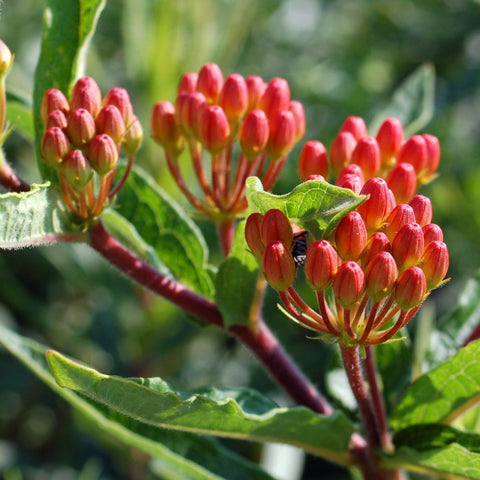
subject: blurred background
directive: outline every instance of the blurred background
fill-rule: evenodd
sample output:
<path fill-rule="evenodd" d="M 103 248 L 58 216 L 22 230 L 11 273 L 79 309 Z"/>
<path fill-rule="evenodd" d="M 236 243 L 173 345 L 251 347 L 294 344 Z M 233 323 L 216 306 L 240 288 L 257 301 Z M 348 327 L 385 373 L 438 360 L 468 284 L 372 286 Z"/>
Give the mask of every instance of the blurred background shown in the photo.
<path fill-rule="evenodd" d="M 104 93 L 112 86 L 126 87 L 147 135 L 137 159 L 180 204 L 184 202 L 170 181 L 159 147 L 148 139 L 149 111 L 156 100 L 174 100 L 177 82 L 184 71 L 197 71 L 206 62 L 217 62 L 225 73 L 258 74 L 266 80 L 278 75 L 289 80 L 293 98 L 302 101 L 307 113 L 307 134 L 303 140 L 320 139 L 328 148 L 347 115 L 359 115 L 370 121 L 404 79 L 426 61 L 434 65 L 436 73 L 435 116 L 423 131 L 439 136 L 443 154 L 437 180 L 421 190 L 433 199 L 434 221 L 442 226 L 451 255 L 450 283 L 427 302 L 436 319 L 452 308 L 466 280 L 477 272 L 480 262 L 480 115 L 480 2 L 472 0 L 359 0 L 331 1 L 309 0 L 110 0 L 103 11 L 91 47 L 85 73 L 95 78 Z M 253 386 L 284 405 L 290 404 L 246 350 L 213 328 L 200 328 L 187 320 L 179 310 L 128 282 L 86 247 L 58 245 L 42 249 L 0 252 L 0 320 L 23 334 L 84 361 L 103 372 L 127 376 L 161 376 L 179 390 L 209 384 L 220 386 Z M 12 357 L 0 350 L 0 473 L 6 480 L 35 479 L 161 479 L 149 457 L 97 431 Z M 0 12 L 0 36 L 17 57 L 7 81 L 8 92 L 31 103 L 34 71 L 40 47 L 43 3 L 36 0 L 4 0 Z M 332 349 L 305 339 L 305 332 L 277 313 L 275 295 L 268 295 L 264 315 L 293 356 L 320 388 L 326 388 L 323 370 L 332 360 Z M 29 182 L 39 181 L 31 138 L 14 132 L 6 144 L 7 157 Z M 302 479 L 349 478 L 346 472 L 307 456 Z M 275 191 L 285 193 L 297 183 L 295 159 L 300 147 L 295 149 Z M 227 445 L 256 462 L 262 453 L 258 445 L 229 441 Z M 201 223 L 214 260 L 219 250 L 212 227 Z"/>

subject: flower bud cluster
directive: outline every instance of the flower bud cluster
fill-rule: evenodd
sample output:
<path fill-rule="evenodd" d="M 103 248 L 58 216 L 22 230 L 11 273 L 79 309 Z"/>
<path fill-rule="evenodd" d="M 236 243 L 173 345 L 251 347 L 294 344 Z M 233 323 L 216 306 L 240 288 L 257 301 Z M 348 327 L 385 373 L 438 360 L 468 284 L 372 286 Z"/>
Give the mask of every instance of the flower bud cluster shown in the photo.
<path fill-rule="evenodd" d="M 265 276 L 269 284 L 278 291 L 286 309 L 295 320 L 308 328 L 333 336 L 348 344 L 377 344 L 387 341 L 409 322 L 431 290 L 444 283 L 449 264 L 449 256 L 441 228 L 432 222 L 431 202 L 426 196 L 416 195 L 407 203 L 397 203 L 385 180 L 374 176 L 363 185 L 361 192 L 370 195 L 368 200 L 341 220 L 328 240 L 324 239 L 313 241 L 306 251 L 304 266 L 305 278 L 316 295 L 318 308 L 314 309 L 301 298 L 293 287 L 297 266 L 293 255 L 295 236 L 287 217 L 278 210 L 270 210 L 264 215 L 254 213 L 247 218 L 245 235 L 250 250 L 262 263 Z"/>
<path fill-rule="evenodd" d="M 210 63 L 203 66 L 198 73 L 185 73 L 179 83 L 177 96 L 174 103 L 164 101 L 156 103 L 151 114 L 151 131 L 153 139 L 163 147 L 169 169 L 178 185 L 193 206 L 211 219 L 232 218 L 245 209 L 244 186 L 246 178 L 251 175 L 261 177 L 265 190 L 270 190 L 284 166 L 289 151 L 305 132 L 305 114 L 301 104 L 290 98 L 289 84 L 283 78 L 273 78 L 267 83 L 258 76 L 243 77 L 235 72 L 225 77 L 217 64 Z M 187 148 L 201 192 L 198 196 L 188 187 L 179 165 L 179 156 Z M 207 164 L 210 170 L 208 176 L 205 170 Z M 234 153 L 238 150 L 238 157 L 234 159 Z"/>
<path fill-rule="evenodd" d="M 50 89 L 45 92 L 41 106 L 41 117 L 44 127 L 44 133 L 41 145 L 43 161 L 57 171 L 64 200 L 73 213 L 84 220 L 98 216 L 126 179 L 121 179 L 116 187 L 112 188 L 113 181 L 117 170 L 121 150 L 129 156 L 127 174 L 134 155 L 140 146 L 143 136 L 142 126 L 134 114 L 128 93 L 125 89 L 116 87 L 111 89 L 103 98 L 97 83 L 91 77 L 83 77 L 74 84 L 70 102 L 59 89 Z"/>
<path fill-rule="evenodd" d="M 364 120 L 359 117 L 348 117 L 332 143 L 329 155 L 322 143 L 315 141 L 307 142 L 301 152 L 298 169 L 300 178 L 303 182 L 311 175 L 320 175 L 328 180 L 330 172 L 336 177 L 336 185 L 351 189 L 358 193 L 366 181 L 374 177 L 384 178 L 393 193 L 397 203 L 408 203 L 416 193 L 417 187 L 433 179 L 440 160 L 440 146 L 437 138 L 431 134 L 414 135 L 408 139 L 404 138 L 403 126 L 397 118 L 387 118 L 379 128 L 375 136 L 369 136 Z"/>

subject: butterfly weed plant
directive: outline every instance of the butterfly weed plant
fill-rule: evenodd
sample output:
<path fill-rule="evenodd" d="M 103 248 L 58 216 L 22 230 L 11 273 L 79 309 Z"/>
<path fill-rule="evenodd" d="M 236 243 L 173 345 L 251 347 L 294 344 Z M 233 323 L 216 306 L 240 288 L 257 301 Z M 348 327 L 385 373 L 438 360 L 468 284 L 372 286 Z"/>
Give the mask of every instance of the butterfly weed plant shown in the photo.
<path fill-rule="evenodd" d="M 413 472 L 444 478 L 480 478 L 480 433 L 461 420 L 476 411 L 480 392 L 478 329 L 473 326 L 465 339 L 449 338 L 452 353 L 405 388 L 395 406 L 388 406 L 376 361 L 390 348 L 406 340 L 408 326 L 432 291 L 448 283 L 449 253 L 430 199 L 418 190 L 438 175 L 441 153 L 439 139 L 425 132 L 407 132 L 405 119 L 386 117 L 375 132 L 369 131 L 362 117 L 348 116 L 328 150 L 318 139 L 301 144 L 305 131 L 304 106 L 291 97 L 290 86 L 282 77 L 268 79 L 223 72 L 217 64 L 207 63 L 197 72 L 185 73 L 179 80 L 176 99 L 160 99 L 151 107 L 150 124 L 141 123 L 127 89 L 113 85 L 103 93 L 94 78 L 78 75 L 78 57 L 103 5 L 95 1 L 78 23 L 86 37 L 65 49 L 68 54 L 52 69 L 58 23 L 47 24 L 35 79 L 34 114 L 38 160 L 43 179 L 30 185 L 19 177 L 2 153 L 0 182 L 7 191 L 0 198 L 0 246 L 10 248 L 58 243 L 85 243 L 122 273 L 203 323 L 213 326 L 244 344 L 290 399 L 290 407 L 279 407 L 262 393 L 247 389 L 177 392 L 159 378 L 126 378 L 106 375 L 0 325 L 0 343 L 67 401 L 122 441 L 155 456 L 187 478 L 273 478 L 253 463 L 229 452 L 211 436 L 291 444 L 350 470 L 357 479 L 403 479 Z M 315 349 L 322 342 L 338 352 L 357 408 L 350 411 L 316 387 L 322 379 L 306 377 L 270 329 L 262 308 L 266 288 L 275 290 L 285 323 L 292 321 L 305 330 L 305 348 Z M 187 211 L 176 204 L 134 160 L 142 142 L 156 142 L 153 152 L 164 156 L 170 175 L 190 205 Z M 1 141 L 5 143 L 10 127 L 6 122 L 5 77 L 14 65 L 9 47 L 0 42 L 0 111 Z M 209 264 L 205 242 L 193 219 L 214 223 L 223 257 L 214 270 Z M 296 164 L 298 187 L 281 195 L 270 193 L 287 162 Z M 424 70 L 409 80 L 405 101 L 415 102 L 427 90 Z M 135 232 L 135 241 L 126 242 L 127 230 Z M 296 159 L 291 150 L 297 143 L 300 153 Z M 61 7 L 50 6 L 55 18 Z"/>

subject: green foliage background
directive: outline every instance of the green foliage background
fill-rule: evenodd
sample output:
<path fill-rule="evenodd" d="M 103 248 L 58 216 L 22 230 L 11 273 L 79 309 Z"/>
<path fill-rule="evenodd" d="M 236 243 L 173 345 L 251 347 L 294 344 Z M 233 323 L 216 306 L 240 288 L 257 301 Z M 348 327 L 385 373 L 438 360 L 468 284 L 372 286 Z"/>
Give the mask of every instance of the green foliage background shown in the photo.
<path fill-rule="evenodd" d="M 155 101 L 174 98 L 177 81 L 183 71 L 198 70 L 205 62 L 216 61 L 225 73 L 259 74 L 266 79 L 280 75 L 289 81 L 293 96 L 306 106 L 308 131 L 304 140 L 317 138 L 329 146 L 346 115 L 361 115 L 370 123 L 398 84 L 421 64 L 431 62 L 437 73 L 435 114 L 425 130 L 439 137 L 443 148 L 439 178 L 422 190 L 433 198 L 435 221 L 443 227 L 451 256 L 450 285 L 433 294 L 423 315 L 439 318 L 454 306 L 459 290 L 480 266 L 480 163 L 479 152 L 480 64 L 480 10 L 477 2 L 464 0 L 381 1 L 249 0 L 109 0 L 101 16 L 84 71 L 95 78 L 104 92 L 114 85 L 127 87 L 147 134 L 138 160 L 179 203 L 183 201 L 170 181 L 159 148 L 148 139 L 149 111 Z M 0 253 L 0 320 L 31 337 L 88 363 L 103 372 L 129 376 L 162 376 L 179 389 L 190 389 L 206 384 L 231 387 L 253 386 L 284 404 L 290 404 L 243 348 L 213 329 L 193 326 L 181 312 L 122 278 L 87 248 L 58 245 L 47 248 Z M 0 470 L 13 478 L 77 478 L 159 478 L 149 458 L 135 450 L 128 450 L 90 425 L 8 355 L 0 353 Z M 40 45 L 43 3 L 36 0 L 4 0 L 0 18 L 0 36 L 16 55 L 14 67 L 6 82 L 10 99 L 18 99 L 18 105 L 31 105 L 34 72 Z M 331 361 L 332 349 L 306 340 L 304 332 L 277 313 L 275 295 L 268 296 L 265 317 L 312 379 L 324 388 L 323 369 Z M 6 145 L 7 157 L 28 181 L 39 181 L 29 125 L 11 136 Z M 282 194 L 296 184 L 295 161 L 297 150 L 291 153 L 290 161 L 275 190 Z M 304 479 L 317 478 L 319 468 L 326 468 L 333 478 L 340 478 L 339 471 L 312 458 L 307 461 Z M 259 457 L 257 445 L 228 441 L 228 445 L 252 459 Z M 212 227 L 201 223 L 214 259 L 218 248 Z"/>

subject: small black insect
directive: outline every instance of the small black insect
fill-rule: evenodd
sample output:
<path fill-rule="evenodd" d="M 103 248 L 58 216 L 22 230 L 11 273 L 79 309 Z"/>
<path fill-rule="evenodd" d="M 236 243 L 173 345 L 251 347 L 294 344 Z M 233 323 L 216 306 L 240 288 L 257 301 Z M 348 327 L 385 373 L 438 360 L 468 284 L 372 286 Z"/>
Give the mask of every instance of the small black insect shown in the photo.
<path fill-rule="evenodd" d="M 304 264 L 306 257 L 306 253 L 308 246 L 308 232 L 304 230 L 294 234 L 293 242 L 293 246 L 291 251 L 296 267 L 302 266 Z"/>

